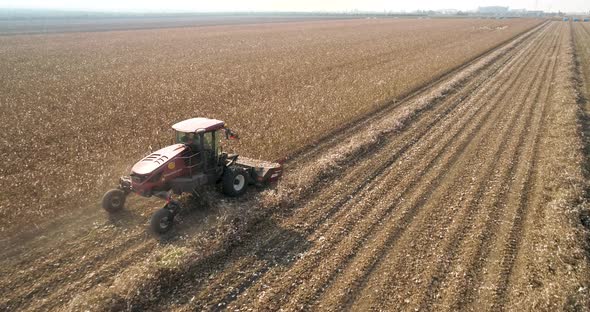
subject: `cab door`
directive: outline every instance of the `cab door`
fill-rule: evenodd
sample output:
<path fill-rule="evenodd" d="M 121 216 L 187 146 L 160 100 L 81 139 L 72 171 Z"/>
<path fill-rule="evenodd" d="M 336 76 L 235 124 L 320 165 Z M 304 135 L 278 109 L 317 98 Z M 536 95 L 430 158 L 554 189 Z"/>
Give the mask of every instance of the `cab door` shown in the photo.
<path fill-rule="evenodd" d="M 203 140 L 203 149 L 205 164 L 205 168 L 207 173 L 214 173 L 218 171 L 218 161 L 219 155 L 218 151 L 219 147 L 217 141 L 217 131 L 213 131 L 204 133 Z"/>

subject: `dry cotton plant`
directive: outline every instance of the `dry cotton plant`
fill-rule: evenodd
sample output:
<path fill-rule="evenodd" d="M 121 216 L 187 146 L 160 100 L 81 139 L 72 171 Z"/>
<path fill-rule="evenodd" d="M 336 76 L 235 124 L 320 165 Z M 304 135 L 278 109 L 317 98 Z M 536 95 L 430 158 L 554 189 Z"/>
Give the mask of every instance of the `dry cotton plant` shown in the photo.
<path fill-rule="evenodd" d="M 198 116 L 222 119 L 241 134 L 241 140 L 226 148 L 250 156 L 273 160 L 284 156 L 327 134 L 332 129 L 377 109 L 389 101 L 399 97 L 539 23 L 533 20 L 377 20 L 325 21 L 110 32 L 9 36 L 0 38 L 0 105 L 2 112 L 0 151 L 3 161 L 0 167 L 0 202 L 1 232 L 7 231 L 27 220 L 27 226 L 41 223 L 61 212 L 96 207 L 102 192 L 115 184 L 118 176 L 125 174 L 133 163 L 153 148 L 170 143 L 170 125 L 182 119 Z"/>

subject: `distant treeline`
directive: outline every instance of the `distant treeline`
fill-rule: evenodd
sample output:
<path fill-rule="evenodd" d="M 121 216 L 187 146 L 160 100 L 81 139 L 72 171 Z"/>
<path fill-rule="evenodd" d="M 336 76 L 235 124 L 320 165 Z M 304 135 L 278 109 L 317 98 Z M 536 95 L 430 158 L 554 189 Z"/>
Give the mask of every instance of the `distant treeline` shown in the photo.
<path fill-rule="evenodd" d="M 312 17 L 342 18 L 359 17 L 382 17 L 386 16 L 393 17 L 411 17 L 428 16 L 428 12 L 414 12 L 410 13 L 390 12 L 364 12 L 360 11 L 342 12 L 210 12 L 175 12 L 171 13 L 165 12 L 110 12 L 76 11 L 45 10 L 29 9 L 0 9 L 0 20 L 20 20 L 43 19 L 60 19 L 111 18 L 143 18 L 147 17 L 154 18 L 171 17 L 169 18 L 184 17 L 197 17 L 201 16 L 212 17 L 221 17 L 225 16 L 242 17 L 280 17 L 284 18 L 293 17 L 299 18 Z"/>

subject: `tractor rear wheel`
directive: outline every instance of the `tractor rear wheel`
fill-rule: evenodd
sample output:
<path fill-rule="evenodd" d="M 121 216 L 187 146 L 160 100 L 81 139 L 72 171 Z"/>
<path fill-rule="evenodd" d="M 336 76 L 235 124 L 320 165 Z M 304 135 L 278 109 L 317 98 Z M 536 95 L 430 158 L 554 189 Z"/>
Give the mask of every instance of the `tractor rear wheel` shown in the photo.
<path fill-rule="evenodd" d="M 236 197 L 241 195 L 245 192 L 247 188 L 248 182 L 245 170 L 238 168 L 234 167 L 230 167 L 225 170 L 223 177 L 223 190 L 224 194 L 232 197 Z"/>
<path fill-rule="evenodd" d="M 112 189 L 104 194 L 102 201 L 102 206 L 107 212 L 111 213 L 115 213 L 123 209 L 126 198 L 125 192 L 119 189 Z"/>
<path fill-rule="evenodd" d="M 152 230 L 158 234 L 162 234 L 167 232 L 171 229 L 173 225 L 174 215 L 169 209 L 163 208 L 155 212 L 152 216 L 150 223 Z"/>

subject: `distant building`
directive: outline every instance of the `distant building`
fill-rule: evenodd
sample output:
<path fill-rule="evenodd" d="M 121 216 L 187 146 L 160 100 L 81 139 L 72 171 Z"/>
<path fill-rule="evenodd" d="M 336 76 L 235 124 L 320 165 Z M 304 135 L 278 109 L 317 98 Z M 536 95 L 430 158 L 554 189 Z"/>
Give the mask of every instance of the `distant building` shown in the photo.
<path fill-rule="evenodd" d="M 478 9 L 478 13 L 482 14 L 495 15 L 505 15 L 509 12 L 509 7 L 495 6 L 490 6 L 486 7 L 479 7 Z"/>
<path fill-rule="evenodd" d="M 510 9 L 509 7 L 495 6 L 491 6 L 487 7 L 479 7 L 477 13 L 481 15 L 493 16 L 498 17 L 537 17 L 544 16 L 546 12 L 537 10 L 533 11 L 529 11 L 525 9 Z"/>
<path fill-rule="evenodd" d="M 544 15 L 544 11 L 536 10 L 538 11 L 527 11 L 527 15 L 530 16 L 535 16 L 539 17 Z"/>
<path fill-rule="evenodd" d="M 459 10 L 455 9 L 441 9 L 443 10 L 439 10 L 438 12 L 443 15 L 455 15 L 459 13 Z"/>

